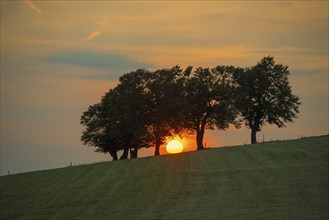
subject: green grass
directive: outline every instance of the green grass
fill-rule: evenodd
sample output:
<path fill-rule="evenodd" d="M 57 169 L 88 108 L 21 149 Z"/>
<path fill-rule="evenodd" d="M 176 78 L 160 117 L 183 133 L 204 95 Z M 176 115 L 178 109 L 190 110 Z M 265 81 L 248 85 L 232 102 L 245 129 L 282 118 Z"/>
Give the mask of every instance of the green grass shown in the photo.
<path fill-rule="evenodd" d="M 205 151 L 121 161 L 78 166 L 59 169 L 19 174 L 0 177 L 0 219 L 144 219 L 281 219 L 328 219 L 328 136 L 289 141 L 285 141 L 205 150 Z"/>

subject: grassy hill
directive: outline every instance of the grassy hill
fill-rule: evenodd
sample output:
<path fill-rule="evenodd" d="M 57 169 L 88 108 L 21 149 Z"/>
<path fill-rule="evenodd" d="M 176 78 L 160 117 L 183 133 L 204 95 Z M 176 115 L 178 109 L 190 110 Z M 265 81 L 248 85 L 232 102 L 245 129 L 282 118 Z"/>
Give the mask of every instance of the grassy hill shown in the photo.
<path fill-rule="evenodd" d="M 328 136 L 314 138 L 222 148 L 181 154 L 102 163 L 20 174 L 0 177 L 0 219 L 182 219 L 306 219 L 328 219 Z"/>

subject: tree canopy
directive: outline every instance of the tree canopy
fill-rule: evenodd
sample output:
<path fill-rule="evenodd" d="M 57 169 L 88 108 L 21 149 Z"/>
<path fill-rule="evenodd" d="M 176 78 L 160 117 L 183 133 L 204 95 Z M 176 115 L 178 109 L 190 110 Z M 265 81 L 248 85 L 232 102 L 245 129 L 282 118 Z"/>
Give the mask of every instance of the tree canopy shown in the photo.
<path fill-rule="evenodd" d="M 187 125 L 189 129 L 196 133 L 197 150 L 201 150 L 204 149 L 203 140 L 205 129 L 213 129 L 224 130 L 228 128 L 229 124 L 234 124 L 238 127 L 238 123 L 235 121 L 237 112 L 234 107 L 232 97 L 232 88 L 228 75 L 225 73 L 230 69 L 226 67 L 219 67 L 212 70 L 208 68 L 204 68 L 198 67 L 192 75 L 186 76 L 185 86 L 186 90 L 186 96 L 189 106 L 187 109 Z"/>
<path fill-rule="evenodd" d="M 256 134 L 262 127 L 266 123 L 278 125 L 279 128 L 284 127 L 286 122 L 292 122 L 294 118 L 296 118 L 299 111 L 298 107 L 301 104 L 298 96 L 292 94 L 291 86 L 289 84 L 288 77 L 290 74 L 288 67 L 281 64 L 275 64 L 274 57 L 269 56 L 264 58 L 259 62 L 255 66 L 243 69 L 239 69 L 235 72 L 233 77 L 236 87 L 235 103 L 241 114 L 246 126 L 251 129 L 251 143 L 257 143 Z"/>
<path fill-rule="evenodd" d="M 299 103 L 299 96 L 293 95 L 288 80 L 289 72 L 288 67 L 281 64 L 276 64 L 273 57 L 269 56 L 264 58 L 254 66 L 243 68 L 231 66 L 218 66 L 212 69 L 199 67 L 195 68 L 189 66 L 183 71 L 180 66 L 152 71 L 141 69 L 127 73 L 120 77 L 118 85 L 106 93 L 97 104 L 91 105 L 81 116 L 80 123 L 85 126 L 81 139 L 84 144 L 96 147 L 96 151 L 110 154 L 114 161 L 118 159 L 117 152 L 122 150 L 123 154 L 119 159 L 127 159 L 130 151 L 130 158 L 137 158 L 138 149 L 145 147 L 155 146 L 154 155 L 160 155 L 160 147 L 168 137 L 196 133 L 197 150 L 204 150 L 203 138 L 206 129 L 226 130 L 231 124 L 239 128 L 242 121 L 251 131 L 251 142 L 256 144 L 256 133 L 261 130 L 262 126 L 267 123 L 276 125 L 280 128 L 297 117 Z"/>
<path fill-rule="evenodd" d="M 147 105 L 148 111 L 147 113 L 149 129 L 152 132 L 155 144 L 155 155 L 160 155 L 160 147 L 164 142 L 167 137 L 172 137 L 182 133 L 184 129 L 184 125 L 181 123 L 183 119 L 183 112 L 182 108 L 185 104 L 183 82 L 180 78 L 182 74 L 182 70 L 178 65 L 170 69 L 160 69 L 155 71 L 151 76 L 147 83 L 148 104 Z"/>

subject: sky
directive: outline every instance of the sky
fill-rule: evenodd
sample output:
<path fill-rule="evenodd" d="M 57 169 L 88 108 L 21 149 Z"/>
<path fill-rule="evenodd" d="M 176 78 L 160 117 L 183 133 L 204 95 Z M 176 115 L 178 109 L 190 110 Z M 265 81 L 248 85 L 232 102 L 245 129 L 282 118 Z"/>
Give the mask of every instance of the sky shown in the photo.
<path fill-rule="evenodd" d="M 328 1 L 165 1 L 11 1 L 1 0 L 1 171 L 0 175 L 70 166 L 112 160 L 109 155 L 94 152 L 95 148 L 84 146 L 80 140 L 83 129 L 79 122 L 82 114 L 89 106 L 99 102 L 103 94 L 117 85 L 119 76 L 142 67 L 152 70 L 160 68 L 169 68 L 178 64 L 184 67 L 191 65 L 195 67 L 214 67 L 218 65 L 230 65 L 245 67 L 254 65 L 264 57 L 270 55 L 275 57 L 275 61 L 288 66 L 291 73 L 289 80 L 294 94 L 299 96 L 302 103 L 298 117 L 293 123 L 287 123 L 285 128 L 267 125 L 258 134 L 258 141 L 297 139 L 302 137 L 328 134 L 328 9 Z M 226 131 L 206 131 L 205 140 L 207 147 L 217 147 L 250 144 L 250 130 L 243 127 L 239 129 L 230 128 Z M 185 151 L 197 149 L 193 137 L 186 137 L 184 141 Z M 139 151 L 139 156 L 153 156 L 154 148 Z M 161 146 L 161 152 L 166 153 L 165 146 Z"/>

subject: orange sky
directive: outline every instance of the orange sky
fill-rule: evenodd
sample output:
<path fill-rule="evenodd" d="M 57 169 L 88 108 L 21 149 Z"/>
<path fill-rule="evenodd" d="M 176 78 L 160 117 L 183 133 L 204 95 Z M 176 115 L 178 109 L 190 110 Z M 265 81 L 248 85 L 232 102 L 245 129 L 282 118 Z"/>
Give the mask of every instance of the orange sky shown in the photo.
<path fill-rule="evenodd" d="M 1 175 L 9 172 L 19 172 L 65 166 L 69 164 L 80 164 L 111 159 L 108 155 L 92 153 L 94 149 L 83 146 L 80 141 L 82 127 L 79 123 L 80 116 L 89 106 L 99 101 L 102 95 L 117 84 L 119 75 L 143 67 L 150 69 L 169 67 L 179 64 L 184 67 L 189 65 L 207 67 L 213 67 L 217 65 L 234 65 L 243 67 L 254 65 L 264 56 L 273 55 L 278 63 L 288 65 L 291 72 L 290 80 L 294 94 L 300 96 L 302 104 L 299 118 L 282 129 L 278 129 L 274 126 L 266 126 L 258 135 L 259 140 L 264 134 L 266 140 L 287 139 L 313 135 L 328 134 L 328 1 L 181 1 L 177 2 L 165 1 L 11 1 L 1 0 Z M 205 140 L 208 147 L 214 147 L 249 143 L 249 130 L 242 128 L 225 131 L 206 131 Z M 191 141 L 188 146 L 195 147 L 195 142 Z M 149 149 L 143 156 L 150 155 Z"/>

